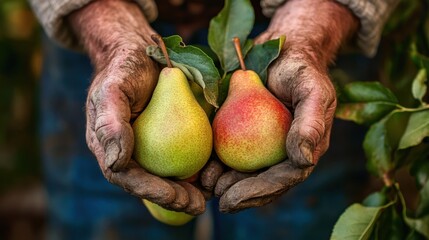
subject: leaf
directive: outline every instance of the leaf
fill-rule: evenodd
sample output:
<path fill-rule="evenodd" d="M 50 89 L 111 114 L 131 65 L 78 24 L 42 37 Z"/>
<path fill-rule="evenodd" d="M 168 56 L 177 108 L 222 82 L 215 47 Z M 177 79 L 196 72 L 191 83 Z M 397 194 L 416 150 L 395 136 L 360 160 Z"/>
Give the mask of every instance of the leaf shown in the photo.
<path fill-rule="evenodd" d="M 411 115 L 404 134 L 401 139 L 399 145 L 399 149 L 404 149 L 410 147 L 415 146 L 422 142 L 424 138 L 429 136 L 429 109 L 424 110 L 411 113 Z"/>
<path fill-rule="evenodd" d="M 204 95 L 207 101 L 213 106 L 218 107 L 218 82 L 220 78 L 220 75 L 212 59 L 200 49 L 194 46 L 186 46 L 183 44 L 180 36 L 174 35 L 169 37 L 163 38 L 166 45 L 169 56 L 172 62 L 173 66 L 180 68 L 184 72 L 188 79 L 195 82 L 203 88 Z M 164 64 L 167 63 L 160 48 L 156 46 L 150 46 L 146 48 L 146 53 L 157 61 Z"/>
<path fill-rule="evenodd" d="M 340 103 L 336 112 L 336 117 L 345 120 L 350 120 L 360 124 L 371 124 L 379 120 L 398 106 L 395 105 L 399 102 L 391 91 L 383 86 L 378 82 L 354 82 L 346 85 L 339 93 L 340 97 L 339 98 Z"/>
<path fill-rule="evenodd" d="M 385 193 L 386 192 L 380 191 L 382 192 L 375 192 L 371 194 L 365 198 L 362 204 L 367 207 L 378 207 L 386 204 L 386 203 L 388 199 Z"/>
<path fill-rule="evenodd" d="M 422 100 L 427 90 L 427 73 L 426 69 L 422 68 L 423 69 L 420 69 L 417 75 L 413 81 L 412 86 L 412 93 L 414 98 L 418 100 L 422 103 L 423 102 Z"/>
<path fill-rule="evenodd" d="M 410 56 L 414 63 L 421 68 L 423 68 L 427 71 L 425 72 L 429 72 L 429 57 L 426 56 L 418 52 L 417 48 L 416 43 L 412 43 L 411 46 Z"/>
<path fill-rule="evenodd" d="M 245 59 L 245 64 L 247 68 L 256 72 L 260 77 L 263 83 L 266 84 L 267 78 L 267 70 L 269 65 L 273 61 L 278 57 L 283 46 L 285 40 L 285 36 L 281 36 L 280 38 L 276 39 L 270 40 L 262 44 L 255 45 L 250 51 Z"/>
<path fill-rule="evenodd" d="M 367 160 L 367 168 L 373 173 L 379 176 L 381 176 L 396 168 L 400 162 L 394 156 L 394 154 L 398 146 L 401 137 L 405 129 L 405 126 L 410 113 L 399 110 L 395 110 L 379 121 L 371 126 L 366 135 L 363 144 L 364 149 Z"/>
<path fill-rule="evenodd" d="M 208 36 L 208 42 L 210 47 L 217 55 L 220 61 L 221 67 L 225 73 L 233 70 L 237 68 L 239 63 L 232 40 L 234 37 L 238 37 L 243 45 L 252 29 L 255 17 L 253 8 L 249 0 L 226 0 L 225 5 L 219 14 L 210 21 Z"/>
<path fill-rule="evenodd" d="M 396 185 L 396 186 L 398 190 L 398 195 L 400 199 L 402 206 L 402 214 L 405 221 L 408 226 L 424 236 L 425 238 L 429 239 L 429 214 L 426 215 L 419 218 L 412 218 L 408 216 L 407 215 L 407 208 L 405 200 L 402 193 L 401 192 L 398 185 Z"/>
<path fill-rule="evenodd" d="M 398 240 L 402 240 L 406 237 L 406 232 L 408 229 L 405 224 L 401 214 L 397 212 L 396 200 L 395 204 L 390 206 L 384 210 L 377 222 L 375 229 L 373 232 L 373 239 L 381 239 Z"/>
<path fill-rule="evenodd" d="M 428 147 L 424 148 L 424 153 L 419 156 L 421 158 L 415 160 L 412 165 L 410 171 L 411 175 L 416 179 L 418 190 L 419 188 L 419 203 L 417 207 L 416 214 L 417 218 L 425 215 L 429 215 L 429 159 L 429 151 Z"/>
<path fill-rule="evenodd" d="M 380 216 L 384 209 L 385 209 L 394 203 L 390 202 L 384 206 L 378 207 L 366 207 L 360 204 L 354 204 L 347 208 L 346 210 L 340 217 L 335 225 L 330 240 L 362 240 L 369 239 L 377 220 Z"/>

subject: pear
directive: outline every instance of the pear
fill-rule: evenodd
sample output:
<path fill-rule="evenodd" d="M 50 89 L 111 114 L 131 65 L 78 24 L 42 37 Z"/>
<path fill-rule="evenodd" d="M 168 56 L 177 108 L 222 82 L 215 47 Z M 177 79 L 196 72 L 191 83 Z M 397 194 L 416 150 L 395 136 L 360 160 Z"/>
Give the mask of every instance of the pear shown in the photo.
<path fill-rule="evenodd" d="M 133 124 L 134 136 L 135 144 L 133 156 L 136 161 L 144 168 L 155 175 L 163 177 L 175 177 L 179 179 L 185 179 L 190 177 L 199 171 L 207 162 L 211 154 L 213 142 L 211 125 L 205 112 L 198 103 L 193 94 L 187 79 L 183 72 L 178 68 L 173 68 L 168 58 L 166 49 L 164 49 L 167 62 L 169 66 L 162 69 L 160 73 L 158 81 L 150 101 L 146 108 L 138 117 Z"/>
<path fill-rule="evenodd" d="M 154 218 L 161 222 L 169 225 L 178 226 L 186 224 L 194 218 L 194 216 L 187 214 L 183 212 L 178 212 L 170 210 L 163 208 L 156 204 L 145 199 L 143 199 L 143 203 Z"/>
<path fill-rule="evenodd" d="M 253 70 L 246 70 L 239 46 L 239 40 L 234 40 L 242 69 L 234 72 L 231 78 L 227 98 L 216 114 L 213 121 L 214 145 L 215 150 L 220 160 L 233 169 L 244 172 L 250 172 L 279 163 L 287 157 L 286 144 L 286 137 L 292 121 L 292 116 L 290 112 L 271 92 L 267 90 L 258 75 Z"/>

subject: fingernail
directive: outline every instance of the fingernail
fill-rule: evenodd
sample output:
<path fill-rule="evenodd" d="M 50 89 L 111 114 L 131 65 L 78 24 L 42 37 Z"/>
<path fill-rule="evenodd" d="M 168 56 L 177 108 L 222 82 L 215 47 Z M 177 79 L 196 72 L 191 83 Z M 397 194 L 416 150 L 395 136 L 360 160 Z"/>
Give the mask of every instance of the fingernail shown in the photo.
<path fill-rule="evenodd" d="M 105 159 L 106 168 L 110 168 L 113 170 L 112 168 L 118 159 L 120 150 L 119 146 L 114 142 L 112 142 L 107 146 L 106 153 L 106 161 Z"/>
<path fill-rule="evenodd" d="M 303 167 L 307 167 L 312 166 L 314 165 L 313 158 L 313 146 L 309 143 L 305 141 L 301 143 L 300 148 L 301 153 L 303 157 L 304 158 L 300 158 L 299 165 Z"/>

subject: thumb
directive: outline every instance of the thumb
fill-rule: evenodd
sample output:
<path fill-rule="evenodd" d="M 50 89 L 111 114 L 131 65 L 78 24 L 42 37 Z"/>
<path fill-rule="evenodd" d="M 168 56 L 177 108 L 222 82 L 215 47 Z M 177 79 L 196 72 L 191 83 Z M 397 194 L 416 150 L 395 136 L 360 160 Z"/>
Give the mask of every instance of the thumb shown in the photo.
<path fill-rule="evenodd" d="M 108 168 L 115 172 L 125 168 L 130 160 L 133 151 L 134 141 L 133 131 L 129 122 L 131 115 L 128 99 L 116 84 L 112 83 L 114 81 L 107 81 L 108 83 L 91 91 L 87 103 L 87 120 L 89 131 L 94 131 L 101 148 L 104 149 L 104 156 L 97 156 L 104 159 L 104 170 Z"/>
<path fill-rule="evenodd" d="M 294 118 L 286 141 L 286 145 L 289 157 L 296 166 L 301 168 L 311 166 L 316 164 L 321 155 L 325 153 L 329 145 L 329 139 L 335 111 L 336 104 L 335 91 L 329 79 L 325 75 L 315 72 L 311 75 L 311 79 L 303 79 L 300 85 L 292 91 L 294 110 Z M 312 79 L 317 79 L 317 81 L 311 80 Z"/>

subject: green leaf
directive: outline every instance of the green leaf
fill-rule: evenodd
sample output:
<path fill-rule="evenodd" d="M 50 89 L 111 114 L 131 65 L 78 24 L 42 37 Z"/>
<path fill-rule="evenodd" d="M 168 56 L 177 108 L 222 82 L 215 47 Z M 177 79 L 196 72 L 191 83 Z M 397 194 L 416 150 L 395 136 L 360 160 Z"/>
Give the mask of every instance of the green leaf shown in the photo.
<path fill-rule="evenodd" d="M 407 228 L 401 214 L 397 210 L 396 204 L 394 204 L 385 209 L 383 213 L 378 220 L 374 231 L 372 236 L 376 239 L 403 240 L 406 235 Z"/>
<path fill-rule="evenodd" d="M 231 76 L 232 76 L 232 73 L 228 73 L 222 78 L 219 84 L 219 105 L 221 106 L 225 100 L 228 94 L 229 85 Z"/>
<path fill-rule="evenodd" d="M 412 218 L 408 216 L 407 215 L 407 208 L 405 200 L 403 196 L 403 195 L 399 189 L 399 186 L 397 186 L 398 191 L 398 195 L 400 199 L 402 206 L 402 214 L 405 221 L 408 226 L 424 236 L 425 238 L 429 239 L 429 214 L 426 215 L 419 218 Z"/>
<path fill-rule="evenodd" d="M 339 105 L 336 112 L 336 117 L 341 119 L 354 121 L 359 124 L 371 124 L 377 121 L 396 108 L 398 101 L 391 91 L 383 86 L 378 82 L 354 82 L 346 85 L 344 88 L 340 90 Z"/>
<path fill-rule="evenodd" d="M 426 69 L 422 68 L 423 69 L 420 69 L 417 75 L 413 81 L 412 86 L 412 91 L 413 97 L 421 102 L 423 102 L 422 100 L 427 90 L 427 73 Z"/>
<path fill-rule="evenodd" d="M 267 70 L 269 65 L 273 61 L 278 57 L 283 46 L 285 40 L 285 36 L 281 36 L 280 38 L 276 39 L 270 40 L 262 44 L 255 45 L 248 54 L 245 60 L 245 64 L 247 68 L 256 72 L 260 77 L 263 83 L 266 84 L 267 78 Z"/>
<path fill-rule="evenodd" d="M 401 139 L 399 145 L 399 149 L 403 149 L 414 146 L 418 145 L 424 138 L 429 136 L 429 109 L 424 110 L 411 113 L 411 115 L 404 134 Z"/>
<path fill-rule="evenodd" d="M 367 207 L 379 207 L 385 205 L 388 200 L 388 199 L 385 192 L 383 191 L 379 192 L 375 192 L 371 194 L 365 198 L 362 204 Z"/>
<path fill-rule="evenodd" d="M 238 37 L 243 45 L 252 29 L 254 21 L 254 10 L 249 0 L 226 0 L 225 5 L 219 14 L 210 21 L 208 36 L 208 42 L 210 47 L 217 55 L 220 61 L 221 67 L 225 73 L 233 70 L 237 68 L 239 63 L 232 40 L 234 37 Z"/>
<path fill-rule="evenodd" d="M 173 66 L 180 68 L 184 73 L 188 79 L 195 82 L 203 88 L 204 95 L 207 101 L 213 106 L 218 107 L 218 82 L 220 79 L 220 75 L 212 59 L 200 49 L 194 46 L 186 46 L 184 45 L 180 36 L 175 35 L 169 37 L 163 38 L 166 45 L 169 56 L 172 62 Z M 146 53 L 160 63 L 165 64 L 166 61 L 160 48 L 156 46 L 150 46 L 146 48 Z"/>
<path fill-rule="evenodd" d="M 429 157 L 429 144 L 421 144 L 417 147 L 414 147 L 414 149 L 419 149 L 416 156 L 413 157 L 413 161 L 410 170 L 410 174 L 415 178 L 417 187 L 419 190 L 419 202 L 416 211 L 416 216 L 421 217 L 425 215 L 429 215 Z"/>
<path fill-rule="evenodd" d="M 410 113 L 398 110 L 395 110 L 375 124 L 372 124 L 366 135 L 364 140 L 363 145 L 367 160 L 367 166 L 370 171 L 375 174 L 381 176 L 389 172 L 398 166 L 399 162 L 395 157 L 395 153 L 409 117 Z"/>
<path fill-rule="evenodd" d="M 429 57 L 426 56 L 418 52 L 417 48 L 416 43 L 412 43 L 411 46 L 410 56 L 414 63 L 421 68 L 424 68 L 426 71 L 427 73 L 429 70 Z"/>
<path fill-rule="evenodd" d="M 364 240 L 370 237 L 377 220 L 380 216 L 384 209 L 385 209 L 394 203 L 390 202 L 384 206 L 378 207 L 366 207 L 360 204 L 354 204 L 347 208 L 346 210 L 340 217 L 335 225 L 330 240 Z"/>

